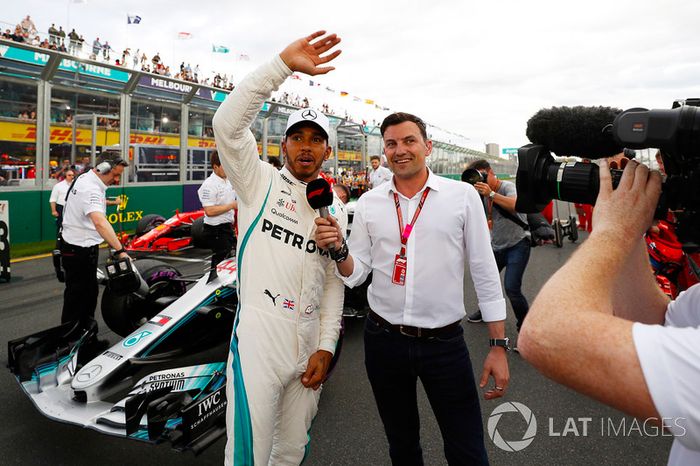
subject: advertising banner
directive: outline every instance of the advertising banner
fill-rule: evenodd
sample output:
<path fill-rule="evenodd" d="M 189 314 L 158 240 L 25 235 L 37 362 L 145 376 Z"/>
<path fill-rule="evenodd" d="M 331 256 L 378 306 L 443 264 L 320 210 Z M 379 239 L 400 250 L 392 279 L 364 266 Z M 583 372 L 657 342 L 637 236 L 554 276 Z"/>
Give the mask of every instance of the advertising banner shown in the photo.
<path fill-rule="evenodd" d="M 107 67 L 89 63 L 83 63 L 75 60 L 67 59 L 62 59 L 58 69 L 68 71 L 76 71 L 83 75 L 92 76 L 125 83 L 130 79 L 130 73 L 123 71 Z M 49 61 L 49 55 L 42 53 L 24 49 L 4 45 L 0 45 L 0 57 L 8 59 L 36 65 L 43 66 Z"/>

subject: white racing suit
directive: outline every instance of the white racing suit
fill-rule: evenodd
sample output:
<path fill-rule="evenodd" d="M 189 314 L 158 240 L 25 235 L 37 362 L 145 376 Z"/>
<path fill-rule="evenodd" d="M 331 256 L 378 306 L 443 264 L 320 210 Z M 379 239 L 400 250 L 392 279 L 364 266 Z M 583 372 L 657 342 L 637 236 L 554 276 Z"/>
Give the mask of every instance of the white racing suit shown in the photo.
<path fill-rule="evenodd" d="M 227 367 L 227 443 L 225 453 L 225 465 L 297 465 L 303 460 L 309 440 L 308 431 L 316 413 L 320 393 L 302 385 L 301 380 L 310 356 L 320 349 L 334 353 L 339 333 L 343 299 L 343 283 L 335 274 L 335 264 L 325 250 L 320 250 L 314 241 L 316 213 L 306 201 L 306 184 L 294 178 L 286 168 L 279 171 L 259 158 L 257 144 L 250 127 L 263 104 L 291 73 L 278 55 L 273 61 L 257 69 L 241 82 L 216 112 L 213 123 L 217 146 L 222 164 L 239 198 L 238 223 L 239 232 L 238 259 L 239 309 L 234 326 Z M 335 196 L 329 210 L 346 230 L 347 216 L 342 202 Z"/>

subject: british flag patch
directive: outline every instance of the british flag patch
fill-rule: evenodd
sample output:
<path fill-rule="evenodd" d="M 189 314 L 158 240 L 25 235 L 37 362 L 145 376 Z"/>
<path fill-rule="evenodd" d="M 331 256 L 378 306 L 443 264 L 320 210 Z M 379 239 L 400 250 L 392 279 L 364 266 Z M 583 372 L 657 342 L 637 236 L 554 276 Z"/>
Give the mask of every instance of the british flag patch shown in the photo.
<path fill-rule="evenodd" d="M 282 306 L 285 309 L 294 310 L 295 305 L 294 301 L 288 299 L 284 299 Z"/>

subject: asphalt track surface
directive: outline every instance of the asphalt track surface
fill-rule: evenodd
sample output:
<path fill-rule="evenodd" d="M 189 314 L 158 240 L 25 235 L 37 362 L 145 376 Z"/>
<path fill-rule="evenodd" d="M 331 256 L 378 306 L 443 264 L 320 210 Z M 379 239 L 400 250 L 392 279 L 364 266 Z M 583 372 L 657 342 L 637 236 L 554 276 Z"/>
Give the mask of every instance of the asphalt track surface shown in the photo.
<path fill-rule="evenodd" d="M 519 402 L 531 409 L 537 422 L 537 432 L 531 444 L 520 451 L 508 452 L 498 448 L 486 433 L 486 445 L 492 465 L 653 465 L 666 464 L 671 438 L 637 428 L 632 419 L 546 379 L 515 353 L 509 355 L 511 382 L 506 397 L 495 401 L 480 400 L 485 427 L 492 411 L 503 402 Z M 167 444 L 154 445 L 107 436 L 93 431 L 52 421 L 42 416 L 24 394 L 8 369 L 0 372 L 0 465 L 148 465 L 223 464 L 224 439 L 220 440 L 198 457 L 173 451 Z M 362 321 L 347 321 L 342 356 L 334 374 L 324 387 L 319 410 L 311 431 L 311 449 L 305 465 L 389 465 L 388 448 L 364 368 L 362 334 Z M 50 257 L 12 264 L 13 280 L 0 285 L 0 360 L 7 362 L 7 341 L 54 326 L 60 321 L 63 287 L 54 277 Z M 531 300 L 553 272 L 561 266 L 578 246 L 567 240 L 561 250 L 551 245 L 533 249 L 523 286 L 525 295 Z M 425 464 L 430 465 L 445 465 L 441 437 L 426 397 L 419 383 L 419 401 L 422 426 L 421 433 Z M 464 323 L 465 334 L 477 380 L 488 349 L 486 325 Z M 526 430 L 526 421 L 519 413 L 505 413 L 499 420 L 496 431 L 507 441 L 521 440 Z M 199 273 L 206 263 L 175 260 L 170 262 L 185 273 Z M 477 308 L 471 280 L 467 278 L 465 285 L 465 306 L 468 313 Z M 115 343 L 119 340 L 99 318 L 101 336 Z M 205 257 L 205 251 L 190 250 L 175 259 L 195 259 Z M 511 337 L 515 335 L 514 317 L 510 308 L 506 331 Z"/>

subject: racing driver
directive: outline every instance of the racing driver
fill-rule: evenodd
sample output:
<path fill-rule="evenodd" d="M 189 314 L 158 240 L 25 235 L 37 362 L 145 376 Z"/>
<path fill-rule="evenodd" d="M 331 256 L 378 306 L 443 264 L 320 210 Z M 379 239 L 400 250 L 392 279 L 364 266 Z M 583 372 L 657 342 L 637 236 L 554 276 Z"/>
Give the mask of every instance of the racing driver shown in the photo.
<path fill-rule="evenodd" d="M 319 111 L 306 108 L 289 115 L 282 147 L 286 165 L 279 171 L 259 159 L 256 141 L 250 127 L 266 99 L 295 71 L 311 75 L 324 74 L 334 68 L 318 66 L 333 60 L 341 51 L 336 50 L 321 58 L 341 41 L 336 35 L 320 31 L 292 43 L 279 55 L 247 76 L 235 89 L 217 111 L 213 123 L 217 146 L 222 164 L 238 195 L 240 241 L 238 247 L 239 309 L 232 337 L 227 367 L 227 443 L 225 453 L 225 465 L 299 464 L 304 458 L 308 442 L 307 434 L 317 410 L 319 391 L 334 353 L 339 333 L 343 299 L 343 284 L 334 272 L 335 265 L 328 253 L 318 248 L 314 240 L 316 213 L 306 201 L 306 184 L 319 177 L 322 164 L 332 153 L 329 143 L 329 120 Z M 329 210 L 346 229 L 347 217 L 343 205 L 336 196 Z"/>

